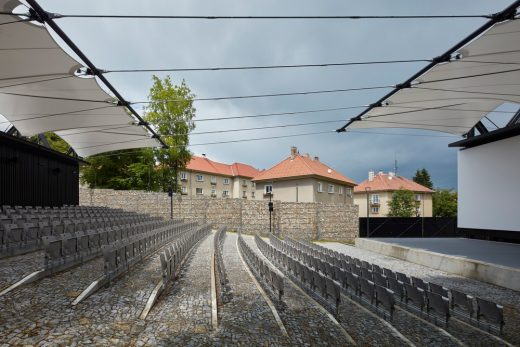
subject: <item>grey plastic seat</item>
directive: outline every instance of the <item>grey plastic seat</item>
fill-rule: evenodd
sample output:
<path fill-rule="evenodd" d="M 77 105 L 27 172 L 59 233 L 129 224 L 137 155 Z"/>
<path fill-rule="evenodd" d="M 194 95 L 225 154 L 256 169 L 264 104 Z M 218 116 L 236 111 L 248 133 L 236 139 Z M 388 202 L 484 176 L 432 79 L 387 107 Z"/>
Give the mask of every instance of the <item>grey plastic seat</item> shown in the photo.
<path fill-rule="evenodd" d="M 412 283 L 415 287 L 423 289 L 426 293 L 429 289 L 428 283 L 421 279 L 413 276 L 410 278 L 412 279 Z"/>
<path fill-rule="evenodd" d="M 413 285 L 406 283 L 404 283 L 405 295 L 405 302 L 407 305 L 410 301 L 411 303 L 422 311 L 424 309 L 425 305 L 425 297 L 424 292 L 422 289 L 414 287 Z"/>
<path fill-rule="evenodd" d="M 446 326 L 450 317 L 449 308 L 449 299 L 447 298 L 432 292 L 426 292 L 427 298 L 427 311 L 429 314 L 432 310 L 444 319 Z"/>
<path fill-rule="evenodd" d="M 386 288 L 387 286 L 387 280 L 386 276 L 383 275 L 378 272 L 376 272 L 373 274 L 373 278 L 376 285 L 382 286 Z"/>
<path fill-rule="evenodd" d="M 360 288 L 360 296 L 365 297 L 366 297 L 371 304 L 373 304 L 375 292 L 374 283 L 364 278 L 360 278 L 359 280 Z"/>
<path fill-rule="evenodd" d="M 394 292 L 387 288 L 376 284 L 375 287 L 375 303 L 376 307 L 383 307 L 383 309 L 389 313 L 391 318 L 393 318 L 393 314 L 395 307 L 395 303 Z"/>
<path fill-rule="evenodd" d="M 403 301 L 404 295 L 404 284 L 400 281 L 399 281 L 395 278 L 391 277 L 387 277 L 388 288 L 394 292 L 394 295 L 398 297 L 400 301 Z"/>
<path fill-rule="evenodd" d="M 446 288 L 440 285 L 431 282 L 429 283 L 430 291 L 432 292 L 439 295 L 443 296 L 447 298 L 449 297 L 449 290 Z"/>
<path fill-rule="evenodd" d="M 493 302 L 483 299 L 476 297 L 477 307 L 477 320 L 481 321 L 483 317 L 486 321 L 495 325 L 499 328 L 500 333 L 502 333 L 504 323 L 503 314 L 503 307 Z"/>
<path fill-rule="evenodd" d="M 474 310 L 472 300 L 473 302 L 473 297 L 466 294 L 457 290 L 451 289 L 450 291 L 451 295 L 450 300 L 450 306 L 452 310 L 461 309 L 464 313 L 472 318 Z"/>

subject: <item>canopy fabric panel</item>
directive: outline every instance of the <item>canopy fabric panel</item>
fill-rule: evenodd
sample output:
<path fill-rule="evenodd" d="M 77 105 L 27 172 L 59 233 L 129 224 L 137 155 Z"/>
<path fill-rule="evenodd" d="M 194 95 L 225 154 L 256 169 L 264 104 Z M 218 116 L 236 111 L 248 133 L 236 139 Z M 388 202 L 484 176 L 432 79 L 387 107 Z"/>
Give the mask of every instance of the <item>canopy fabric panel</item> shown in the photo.
<path fill-rule="evenodd" d="M 459 135 L 465 134 L 486 115 L 504 103 L 520 103 L 520 24 L 520 20 L 509 20 L 494 25 L 486 32 L 459 50 L 453 61 L 438 64 L 414 81 L 410 88 L 401 89 L 385 100 L 381 106 L 372 109 L 362 116 L 360 120 L 354 122 L 347 128 L 412 128 L 439 131 Z"/>
<path fill-rule="evenodd" d="M 82 65 L 66 53 L 54 40 L 45 27 L 28 22 L 7 23 L 22 19 L 14 15 L 0 15 L 0 113 L 25 136 L 29 136 L 48 131 L 54 131 L 72 146 L 78 155 L 87 156 L 108 151 L 131 148 L 148 147 L 156 147 L 162 145 L 145 128 L 136 124 L 137 120 L 129 114 L 125 107 L 117 105 L 117 100 L 103 90 L 95 78 L 78 76 L 76 72 Z M 16 0 L 0 0 L 0 12 L 11 12 L 22 3 Z"/>

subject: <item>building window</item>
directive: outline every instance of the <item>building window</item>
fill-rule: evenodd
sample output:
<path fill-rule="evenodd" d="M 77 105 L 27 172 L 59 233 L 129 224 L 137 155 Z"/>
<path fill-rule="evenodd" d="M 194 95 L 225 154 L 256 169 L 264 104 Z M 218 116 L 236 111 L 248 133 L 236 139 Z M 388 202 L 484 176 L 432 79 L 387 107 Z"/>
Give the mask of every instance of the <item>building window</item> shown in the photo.
<path fill-rule="evenodd" d="M 339 196 L 340 195 L 344 194 L 343 193 L 343 187 L 340 186 L 338 189 Z"/>
<path fill-rule="evenodd" d="M 211 196 L 216 196 L 216 189 L 212 188 L 214 189 L 211 189 Z"/>
<path fill-rule="evenodd" d="M 379 198 L 379 194 L 372 194 L 371 197 L 371 203 L 374 204 L 379 204 L 380 202 Z"/>
<path fill-rule="evenodd" d="M 265 185 L 264 188 L 264 194 L 272 194 L 273 188 L 273 186 L 271 185 Z"/>
<path fill-rule="evenodd" d="M 196 181 L 199 182 L 203 182 L 203 175 L 198 175 L 200 174 L 196 175 Z"/>
<path fill-rule="evenodd" d="M 255 182 L 251 182 L 252 188 L 256 188 L 256 183 Z"/>
<path fill-rule="evenodd" d="M 323 187 L 321 182 L 318 182 L 318 185 L 317 192 L 321 192 L 319 193 L 323 192 Z"/>
<path fill-rule="evenodd" d="M 247 182 L 244 178 L 242 181 L 242 185 L 245 187 L 247 187 Z"/>
<path fill-rule="evenodd" d="M 223 184 L 228 185 L 229 185 L 229 178 L 224 178 L 223 183 Z"/>
<path fill-rule="evenodd" d="M 243 195 L 242 196 L 243 198 L 247 198 L 247 192 L 245 191 L 243 191 Z"/>
<path fill-rule="evenodd" d="M 255 196 L 255 192 L 253 192 L 255 191 L 251 192 L 251 196 L 254 200 Z"/>
<path fill-rule="evenodd" d="M 211 183 L 217 183 L 217 177 L 213 176 L 212 176 L 210 180 Z"/>
<path fill-rule="evenodd" d="M 183 187 L 185 186 L 181 187 L 181 193 L 183 194 L 187 194 L 187 187 Z"/>
<path fill-rule="evenodd" d="M 379 207 L 371 207 L 371 213 L 374 214 L 378 214 L 379 212 Z"/>
<path fill-rule="evenodd" d="M 334 185 L 330 184 L 328 186 L 328 193 L 334 193 Z"/>
<path fill-rule="evenodd" d="M 350 197 L 352 197 L 352 188 L 346 188 L 346 194 Z"/>
<path fill-rule="evenodd" d="M 228 197 L 229 195 L 229 191 L 228 190 L 224 190 L 222 195 L 224 196 L 222 197 Z"/>
<path fill-rule="evenodd" d="M 180 175 L 180 179 L 186 181 L 187 179 L 187 173 L 185 172 L 181 172 Z"/>
<path fill-rule="evenodd" d="M 203 188 L 196 188 L 196 194 L 198 195 L 202 195 L 203 193 Z"/>
<path fill-rule="evenodd" d="M 420 194 L 416 194 L 415 196 L 415 200 L 417 201 L 421 201 L 421 195 Z"/>

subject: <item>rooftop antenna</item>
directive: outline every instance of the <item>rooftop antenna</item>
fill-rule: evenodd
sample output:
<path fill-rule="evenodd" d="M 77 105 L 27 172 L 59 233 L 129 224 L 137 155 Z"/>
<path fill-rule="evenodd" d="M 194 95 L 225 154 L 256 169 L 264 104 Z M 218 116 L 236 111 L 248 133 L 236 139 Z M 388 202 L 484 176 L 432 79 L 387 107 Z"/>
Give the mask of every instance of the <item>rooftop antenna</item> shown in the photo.
<path fill-rule="evenodd" d="M 397 158 L 396 151 L 394 151 L 394 170 L 393 170 L 396 177 L 397 175 L 397 171 L 398 167 Z"/>

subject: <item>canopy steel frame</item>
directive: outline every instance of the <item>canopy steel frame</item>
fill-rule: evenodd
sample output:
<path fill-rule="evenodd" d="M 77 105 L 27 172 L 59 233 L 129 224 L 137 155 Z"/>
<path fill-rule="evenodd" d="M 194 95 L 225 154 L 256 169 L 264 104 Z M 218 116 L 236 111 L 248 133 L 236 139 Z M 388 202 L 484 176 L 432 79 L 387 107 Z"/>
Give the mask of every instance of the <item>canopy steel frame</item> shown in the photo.
<path fill-rule="evenodd" d="M 396 87 L 377 101 L 369 106 L 358 115 L 350 120 L 342 127 L 336 130 L 338 132 L 346 132 L 346 128 L 352 124 L 353 122 L 362 120 L 363 115 L 375 108 L 384 105 L 384 101 L 403 89 L 410 88 L 415 80 L 438 64 L 443 62 L 447 62 L 451 60 L 453 54 L 497 23 L 510 19 L 515 17 L 517 8 L 520 6 L 520 0 L 517 0 L 503 10 L 491 16 L 491 19 L 484 24 L 469 35 L 453 46 L 441 55 L 435 58 L 426 66 L 402 83 L 395 86 Z"/>
<path fill-rule="evenodd" d="M 125 106 L 139 121 L 138 125 L 145 126 L 147 130 L 152 133 L 152 137 L 158 140 L 162 144 L 163 148 L 169 148 L 166 144 L 154 130 L 150 126 L 123 97 L 105 77 L 102 70 L 98 69 L 79 48 L 60 27 L 54 20 L 54 18 L 59 18 L 59 15 L 55 15 L 46 11 L 34 0 L 26 0 L 32 9 L 31 13 L 37 21 L 47 24 L 78 56 L 86 65 L 88 69 L 90 69 L 91 74 L 99 78 L 103 83 L 114 95 L 118 100 L 118 106 Z"/>

